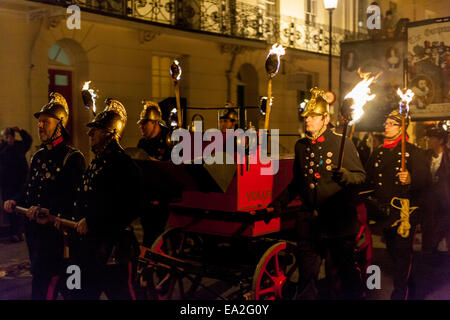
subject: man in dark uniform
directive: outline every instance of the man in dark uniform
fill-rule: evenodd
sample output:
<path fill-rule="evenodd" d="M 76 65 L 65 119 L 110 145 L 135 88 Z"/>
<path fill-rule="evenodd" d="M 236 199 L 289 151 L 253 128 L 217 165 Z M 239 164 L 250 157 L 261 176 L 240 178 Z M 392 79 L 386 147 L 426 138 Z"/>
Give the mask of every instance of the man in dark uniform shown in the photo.
<path fill-rule="evenodd" d="M 157 103 L 149 100 L 142 101 L 143 109 L 140 114 L 140 117 L 137 123 L 140 127 L 143 138 L 140 139 L 137 147 L 143 149 L 148 155 L 157 160 L 164 161 L 169 161 L 171 158 L 171 149 L 170 140 L 171 130 L 167 127 L 162 119 L 161 109 Z M 163 192 L 159 193 L 152 192 L 151 187 L 155 185 L 154 182 L 150 182 L 143 187 L 150 189 L 145 193 L 149 195 L 142 210 L 141 221 L 144 233 L 143 242 L 143 246 L 150 247 L 154 241 L 164 230 L 169 215 L 168 206 L 169 200 L 168 195 Z M 160 186 L 162 181 L 157 182 Z"/>
<path fill-rule="evenodd" d="M 316 286 L 322 258 L 326 258 L 329 269 L 337 270 L 331 294 L 336 298 L 360 298 L 361 290 L 361 284 L 360 277 L 355 265 L 354 249 L 355 245 L 355 237 L 359 227 L 356 210 L 352 205 L 353 189 L 365 181 L 365 172 L 359 158 L 355 147 L 349 138 L 345 142 L 343 164 L 341 169 L 336 169 L 342 136 L 331 131 L 328 126 L 330 120 L 329 107 L 323 96 L 324 92 L 316 88 L 311 89 L 312 97 L 308 102 L 301 116 L 305 118 L 306 130 L 306 137 L 299 140 L 295 146 L 295 159 L 293 167 L 293 180 L 283 192 L 269 206 L 268 211 L 280 210 L 296 197 L 300 196 L 303 206 L 297 226 L 298 248 L 297 260 L 299 267 L 299 279 L 296 298 L 301 299 L 316 299 L 318 294 Z M 337 289 L 340 280 L 342 291 Z"/>
<path fill-rule="evenodd" d="M 412 289 L 412 282 L 410 278 L 412 264 L 413 242 L 415 227 L 419 221 L 419 211 L 413 208 L 421 205 L 420 201 L 422 193 L 430 182 L 430 177 L 426 165 L 426 157 L 424 152 L 410 143 L 406 141 L 405 164 L 405 171 L 401 171 L 401 124 L 402 120 L 398 110 L 394 110 L 388 116 L 385 123 L 385 139 L 383 145 L 374 150 L 366 166 L 368 176 L 367 181 L 369 188 L 374 190 L 372 203 L 376 203 L 379 212 L 378 216 L 382 217 L 381 225 L 385 237 L 387 249 L 392 259 L 394 267 L 394 289 L 390 299 L 408 299 L 408 289 Z M 405 119 L 407 127 L 410 119 Z"/>
<path fill-rule="evenodd" d="M 58 93 L 50 93 L 50 102 L 34 115 L 39 121 L 39 136 L 43 146 L 32 157 L 29 176 L 25 189 L 17 199 L 5 201 L 4 209 L 12 214 L 16 205 L 29 207 L 27 214 L 29 220 L 25 225 L 25 233 L 31 262 L 32 284 L 32 299 L 39 299 L 54 298 L 47 296 L 48 292 L 57 293 L 49 290 L 52 277 L 57 276 L 61 266 L 63 255 L 63 239 L 61 234 L 51 225 L 47 223 L 48 219 L 39 215 L 41 207 L 49 209 L 51 214 L 58 215 L 63 212 L 70 212 L 74 200 L 75 188 L 78 184 L 85 167 L 84 157 L 80 151 L 67 144 L 68 135 L 65 129 L 69 115 L 69 109 L 66 101 L 63 96 Z"/>
<path fill-rule="evenodd" d="M 32 142 L 32 138 L 25 130 L 21 130 L 17 127 L 13 128 L 6 128 L 2 134 L 4 142 L 0 143 L 0 187 L 2 194 L 2 199 L 13 199 L 22 191 L 28 174 L 28 163 L 25 157 L 31 146 Z M 10 223 L 10 234 L 11 242 L 16 242 L 23 241 L 23 220 L 21 216 L 12 214 L 13 215 L 9 215 Z M 21 141 L 15 140 L 15 134 L 18 132 L 22 139 Z"/>
<path fill-rule="evenodd" d="M 77 230 L 81 235 L 86 235 L 82 249 L 77 255 L 81 265 L 82 275 L 82 288 L 78 294 L 80 299 L 98 299 L 101 293 L 105 292 L 109 299 L 135 299 L 132 281 L 134 274 L 134 259 L 137 253 L 136 241 L 133 231 L 129 229 L 131 222 L 137 217 L 141 202 L 141 186 L 140 171 L 133 161 L 124 151 L 119 143 L 126 124 L 127 117 L 125 108 L 119 101 L 107 98 L 105 110 L 97 115 L 87 126 L 90 128 L 88 133 L 95 156 L 82 178 L 82 183 L 78 190 L 78 198 L 75 204 L 75 210 L 78 214 Z"/>
<path fill-rule="evenodd" d="M 171 149 L 168 142 L 168 137 L 170 136 L 171 132 L 162 119 L 162 114 L 159 105 L 155 102 L 147 100 L 142 101 L 144 106 L 137 123 L 140 127 L 141 131 L 143 137 L 139 141 L 137 147 L 146 151 L 148 155 L 158 160 L 165 161 L 170 160 L 171 154 Z"/>

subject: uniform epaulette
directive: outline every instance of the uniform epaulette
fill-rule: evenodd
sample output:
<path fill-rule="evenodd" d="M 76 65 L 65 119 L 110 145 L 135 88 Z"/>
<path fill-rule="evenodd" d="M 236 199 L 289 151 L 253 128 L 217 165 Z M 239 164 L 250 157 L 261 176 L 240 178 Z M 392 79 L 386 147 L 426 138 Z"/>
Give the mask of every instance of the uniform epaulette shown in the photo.
<path fill-rule="evenodd" d="M 44 148 L 41 148 L 35 152 L 32 156 L 30 162 L 33 162 L 33 160 L 36 155 L 44 150 Z"/>
<path fill-rule="evenodd" d="M 67 145 L 68 149 L 68 151 L 65 156 L 63 160 L 63 164 L 61 165 L 65 166 L 67 161 L 72 155 L 77 153 L 81 154 L 82 158 L 83 157 L 85 156 L 81 153 L 81 151 L 71 146 Z"/>

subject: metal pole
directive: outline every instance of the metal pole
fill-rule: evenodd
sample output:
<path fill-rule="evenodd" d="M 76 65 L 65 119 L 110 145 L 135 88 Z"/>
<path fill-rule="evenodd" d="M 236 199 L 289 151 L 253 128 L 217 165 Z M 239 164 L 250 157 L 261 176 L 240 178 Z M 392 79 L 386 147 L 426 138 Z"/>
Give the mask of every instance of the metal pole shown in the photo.
<path fill-rule="evenodd" d="M 328 75 L 328 87 L 329 91 L 332 91 L 332 14 L 333 10 L 332 9 L 328 9 L 329 13 L 329 63 L 328 68 L 329 66 Z"/>
<path fill-rule="evenodd" d="M 338 159 L 338 164 L 337 168 L 340 169 L 342 168 L 344 153 L 346 136 L 347 132 L 348 125 L 348 121 L 344 120 L 342 136 L 341 141 L 340 149 Z"/>

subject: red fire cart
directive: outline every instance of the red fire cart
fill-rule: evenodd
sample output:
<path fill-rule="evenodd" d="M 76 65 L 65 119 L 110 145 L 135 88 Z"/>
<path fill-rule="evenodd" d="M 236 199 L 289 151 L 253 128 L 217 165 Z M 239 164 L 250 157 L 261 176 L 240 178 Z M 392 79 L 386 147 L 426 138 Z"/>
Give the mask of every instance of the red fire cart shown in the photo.
<path fill-rule="evenodd" d="M 293 201 L 283 213 L 268 215 L 263 209 L 285 188 L 292 178 L 293 158 L 286 157 L 279 160 L 279 170 L 275 175 L 263 174 L 261 170 L 270 170 L 272 163 L 262 164 L 257 155 L 248 155 L 242 164 L 186 165 L 176 166 L 159 171 L 183 182 L 181 201 L 171 204 L 169 217 L 166 231 L 158 237 L 150 248 L 141 247 L 138 271 L 141 285 L 146 288 L 151 298 L 164 299 L 184 299 L 195 298 L 195 293 L 200 286 L 221 298 L 220 294 L 202 284 L 203 279 L 215 279 L 223 281 L 237 289 L 233 297 L 237 299 L 273 300 L 291 298 L 295 292 L 295 285 L 298 275 L 295 254 L 295 230 L 297 217 L 300 212 L 300 201 Z M 356 240 L 362 257 L 360 264 L 365 269 L 371 260 L 371 239 L 364 215 L 364 205 L 357 207 L 362 221 L 361 231 Z"/>

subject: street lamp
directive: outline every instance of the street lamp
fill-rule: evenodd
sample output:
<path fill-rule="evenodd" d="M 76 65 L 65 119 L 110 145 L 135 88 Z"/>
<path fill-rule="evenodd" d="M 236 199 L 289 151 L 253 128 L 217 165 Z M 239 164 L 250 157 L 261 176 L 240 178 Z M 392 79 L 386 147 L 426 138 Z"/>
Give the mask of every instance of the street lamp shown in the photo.
<path fill-rule="evenodd" d="M 332 16 L 333 10 L 337 8 L 337 4 L 338 0 L 324 0 L 324 5 L 325 9 L 327 9 L 329 13 L 329 59 L 328 86 L 328 90 L 331 91 L 332 89 L 332 66 L 331 68 L 332 60 Z"/>

